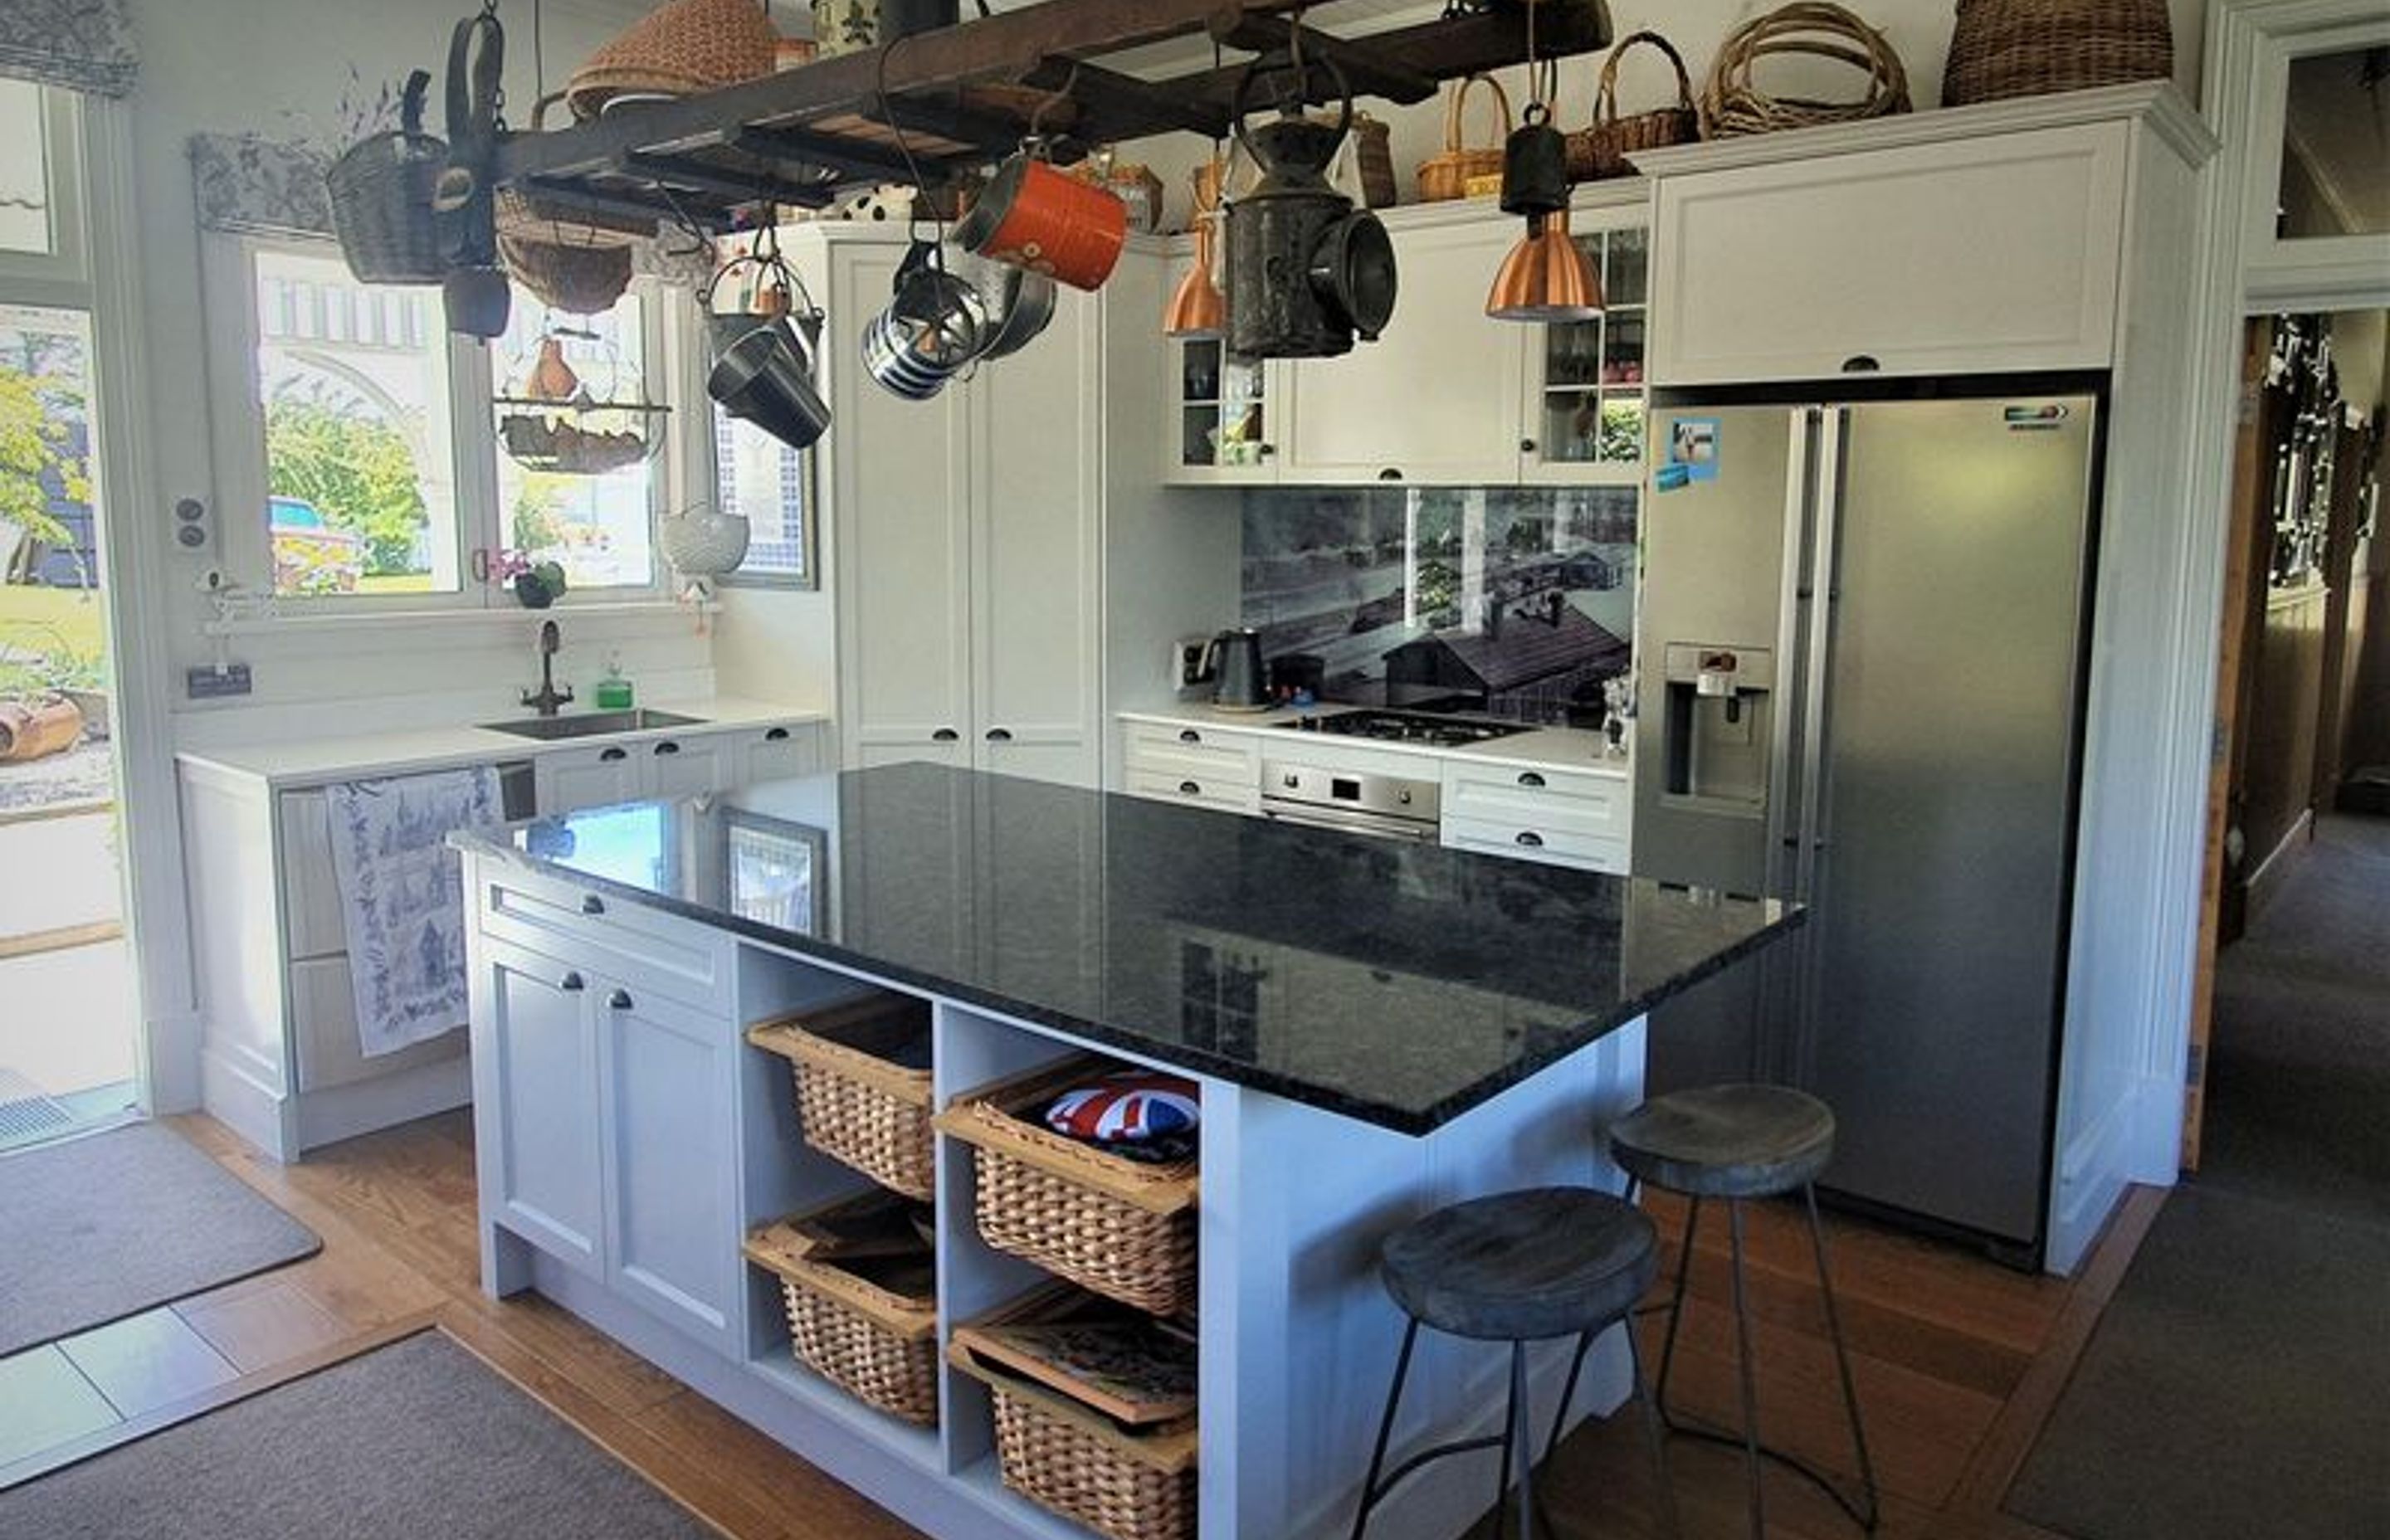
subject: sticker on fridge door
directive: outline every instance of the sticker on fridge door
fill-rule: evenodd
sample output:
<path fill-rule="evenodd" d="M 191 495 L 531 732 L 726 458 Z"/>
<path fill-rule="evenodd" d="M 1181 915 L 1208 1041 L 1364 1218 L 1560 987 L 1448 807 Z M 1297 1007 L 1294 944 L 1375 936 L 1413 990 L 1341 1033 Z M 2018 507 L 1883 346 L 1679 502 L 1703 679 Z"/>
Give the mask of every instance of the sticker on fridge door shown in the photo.
<path fill-rule="evenodd" d="M 1676 482 L 1715 481 L 1718 474 L 1719 419 L 1709 417 L 1678 417 L 1670 423 L 1667 456 L 1659 474 L 1662 478 Z"/>

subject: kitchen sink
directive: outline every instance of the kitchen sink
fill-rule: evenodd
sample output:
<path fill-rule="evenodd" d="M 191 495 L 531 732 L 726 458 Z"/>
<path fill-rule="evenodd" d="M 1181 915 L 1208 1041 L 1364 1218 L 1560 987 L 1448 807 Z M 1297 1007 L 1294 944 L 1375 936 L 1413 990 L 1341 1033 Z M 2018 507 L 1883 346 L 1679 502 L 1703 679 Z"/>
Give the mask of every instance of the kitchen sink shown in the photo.
<path fill-rule="evenodd" d="M 486 729 L 539 740 L 557 740 L 651 729 L 702 725 L 704 719 L 642 708 L 627 710 L 597 712 L 550 717 L 532 717 L 481 725 Z"/>

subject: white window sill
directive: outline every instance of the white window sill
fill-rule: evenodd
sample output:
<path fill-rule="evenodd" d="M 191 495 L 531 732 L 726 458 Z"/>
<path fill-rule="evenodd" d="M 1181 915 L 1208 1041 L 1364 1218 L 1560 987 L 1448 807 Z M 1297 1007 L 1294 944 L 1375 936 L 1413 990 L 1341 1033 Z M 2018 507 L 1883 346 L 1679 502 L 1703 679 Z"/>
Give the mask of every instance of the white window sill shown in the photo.
<path fill-rule="evenodd" d="M 527 621 L 656 620 L 710 615 L 720 611 L 719 600 L 688 604 L 665 598 L 559 604 L 541 610 L 520 606 L 409 610 L 350 610 L 334 612 L 286 612 L 210 620 L 200 624 L 203 636 L 227 637 L 342 633 L 360 630 L 513 632 Z"/>

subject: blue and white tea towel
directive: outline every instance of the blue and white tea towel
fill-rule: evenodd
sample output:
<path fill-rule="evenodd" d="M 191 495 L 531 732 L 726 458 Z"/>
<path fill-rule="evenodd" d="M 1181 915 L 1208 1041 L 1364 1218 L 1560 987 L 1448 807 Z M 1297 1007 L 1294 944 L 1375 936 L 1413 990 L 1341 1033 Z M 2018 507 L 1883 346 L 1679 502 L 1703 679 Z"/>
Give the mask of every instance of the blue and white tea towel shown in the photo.
<path fill-rule="evenodd" d="M 460 859 L 443 841 L 456 828 L 496 826 L 504 821 L 500 782 L 495 768 L 481 768 L 333 784 L 328 788 L 334 867 L 344 912 L 361 1050 L 367 1057 L 388 1054 L 466 1024 L 469 1010 Z"/>

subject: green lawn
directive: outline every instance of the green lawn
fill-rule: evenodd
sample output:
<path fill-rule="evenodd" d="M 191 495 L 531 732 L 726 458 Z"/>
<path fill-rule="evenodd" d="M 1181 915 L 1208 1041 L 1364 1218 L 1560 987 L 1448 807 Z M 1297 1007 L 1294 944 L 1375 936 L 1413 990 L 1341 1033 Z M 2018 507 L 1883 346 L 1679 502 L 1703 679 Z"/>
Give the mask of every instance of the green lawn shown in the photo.
<path fill-rule="evenodd" d="M 106 657 L 105 607 L 97 591 L 0 584 L 0 656 L 21 664 L 30 654 L 49 657 L 62 650 L 95 662 Z"/>

